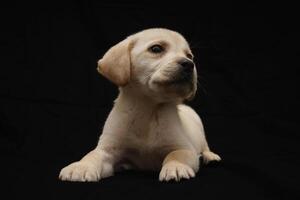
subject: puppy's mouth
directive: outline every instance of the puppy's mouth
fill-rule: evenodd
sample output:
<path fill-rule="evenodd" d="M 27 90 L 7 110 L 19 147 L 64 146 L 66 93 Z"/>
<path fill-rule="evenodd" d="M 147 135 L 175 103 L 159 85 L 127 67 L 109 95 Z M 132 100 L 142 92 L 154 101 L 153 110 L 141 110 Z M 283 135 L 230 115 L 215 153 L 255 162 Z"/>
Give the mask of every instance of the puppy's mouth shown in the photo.
<path fill-rule="evenodd" d="M 178 75 L 167 81 L 170 84 L 185 84 L 192 83 L 192 74 L 187 74 L 183 75 L 181 74 L 179 75 Z"/>
<path fill-rule="evenodd" d="M 175 85 L 173 86 L 178 85 L 178 86 L 181 85 L 192 84 L 193 80 L 193 76 L 190 72 L 189 74 L 179 73 L 181 74 L 176 74 L 167 79 L 154 82 L 156 83 L 156 84 L 168 86 L 168 85 L 170 86 Z"/>

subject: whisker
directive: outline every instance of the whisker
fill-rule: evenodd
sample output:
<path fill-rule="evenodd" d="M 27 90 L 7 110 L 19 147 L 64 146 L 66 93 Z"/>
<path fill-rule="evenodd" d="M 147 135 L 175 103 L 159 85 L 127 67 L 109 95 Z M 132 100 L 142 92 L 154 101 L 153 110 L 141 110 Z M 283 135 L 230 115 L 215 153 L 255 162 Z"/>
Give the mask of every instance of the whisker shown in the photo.
<path fill-rule="evenodd" d="M 199 76 L 197 79 L 197 87 L 198 87 L 203 91 L 206 96 L 208 93 L 206 89 L 202 83 L 201 85 L 199 80 L 200 78 Z M 201 78 L 201 82 L 205 81 L 202 76 Z"/>

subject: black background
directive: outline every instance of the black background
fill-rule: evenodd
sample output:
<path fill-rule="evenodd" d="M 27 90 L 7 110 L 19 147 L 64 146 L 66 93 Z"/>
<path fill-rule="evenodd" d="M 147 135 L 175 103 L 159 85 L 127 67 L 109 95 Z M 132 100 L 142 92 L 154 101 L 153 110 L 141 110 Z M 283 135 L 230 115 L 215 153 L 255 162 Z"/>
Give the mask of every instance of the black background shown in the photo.
<path fill-rule="evenodd" d="M 118 197 L 144 199 L 174 198 L 217 199 L 286 199 L 299 198 L 299 151 L 297 105 L 299 101 L 297 94 L 298 65 L 297 61 L 299 37 L 297 11 L 296 5 L 284 5 L 272 2 L 264 5 L 260 3 L 236 4 L 174 2 L 168 5 L 161 2 L 139 2 L 84 1 L 64 3 L 51 3 L 42 1 L 31 5 L 27 3 L 13 3 L 1 6 L 1 46 L 2 52 L 0 64 L 0 137 L 1 173 L 2 190 L 10 195 L 9 199 L 38 195 L 43 199 L 98 199 Z M 132 171 L 119 173 L 98 183 L 72 183 L 59 181 L 58 176 L 60 169 L 71 162 L 79 159 L 86 153 L 95 147 L 103 125 L 118 91 L 116 87 L 96 72 L 96 62 L 105 52 L 111 46 L 133 33 L 150 27 L 163 27 L 175 30 L 183 34 L 189 42 L 196 57 L 200 86 L 196 97 L 190 104 L 202 117 L 211 149 L 221 155 L 223 162 L 202 166 L 196 178 L 178 183 L 165 184 L 158 181 L 158 172 L 140 172 Z"/>

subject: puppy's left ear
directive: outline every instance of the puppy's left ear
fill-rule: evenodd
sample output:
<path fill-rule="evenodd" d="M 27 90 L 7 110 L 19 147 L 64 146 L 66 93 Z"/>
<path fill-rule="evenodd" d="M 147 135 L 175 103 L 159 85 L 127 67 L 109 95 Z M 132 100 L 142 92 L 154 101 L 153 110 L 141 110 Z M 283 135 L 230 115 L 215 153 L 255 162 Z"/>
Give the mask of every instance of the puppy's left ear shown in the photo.
<path fill-rule="evenodd" d="M 187 96 L 186 100 L 190 101 L 193 100 L 194 96 L 195 97 L 197 89 L 197 80 L 198 82 L 197 77 L 197 71 L 195 67 L 193 75 L 193 86 L 192 90 L 188 96 Z"/>
<path fill-rule="evenodd" d="M 131 38 L 126 38 L 126 39 L 117 44 L 109 49 L 105 54 L 102 59 L 101 58 L 98 62 L 98 69 L 97 67 L 98 72 L 108 79 L 114 83 L 119 86 L 124 86 L 128 83 L 130 79 L 131 67 L 131 63 L 130 52 L 133 45 L 133 42 Z"/>

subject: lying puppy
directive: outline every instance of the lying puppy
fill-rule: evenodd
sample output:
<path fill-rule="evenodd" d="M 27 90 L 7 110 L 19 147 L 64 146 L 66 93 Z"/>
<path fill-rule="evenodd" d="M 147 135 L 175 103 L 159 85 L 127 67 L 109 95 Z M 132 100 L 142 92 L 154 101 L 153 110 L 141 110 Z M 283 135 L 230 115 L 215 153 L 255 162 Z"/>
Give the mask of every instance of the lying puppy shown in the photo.
<path fill-rule="evenodd" d="M 98 61 L 98 71 L 105 77 L 117 85 L 120 92 L 115 102 L 114 106 L 107 119 L 97 147 L 77 162 L 73 163 L 62 169 L 59 176 L 60 180 L 75 181 L 96 181 L 113 175 L 115 170 L 133 168 L 143 170 L 160 170 L 159 181 L 187 179 L 194 177 L 199 167 L 199 156 L 203 156 L 204 162 L 219 161 L 220 157 L 209 149 L 205 136 L 201 120 L 194 110 L 188 106 L 183 104 L 183 100 L 190 100 L 195 94 L 197 86 L 197 73 L 193 61 L 193 56 L 188 44 L 182 35 L 176 32 L 165 29 L 148 29 L 130 36 L 114 46 Z"/>

